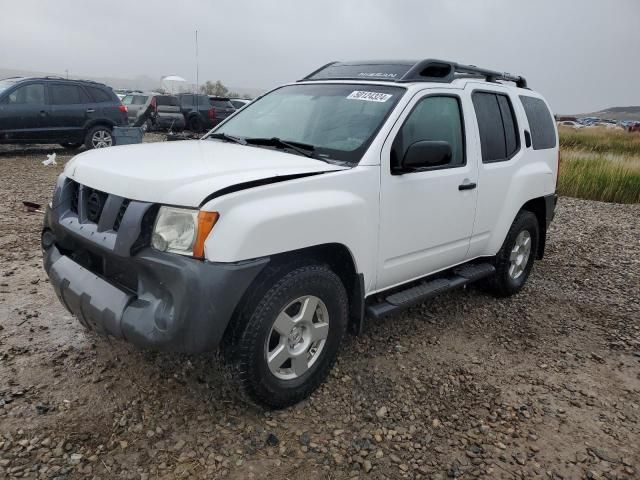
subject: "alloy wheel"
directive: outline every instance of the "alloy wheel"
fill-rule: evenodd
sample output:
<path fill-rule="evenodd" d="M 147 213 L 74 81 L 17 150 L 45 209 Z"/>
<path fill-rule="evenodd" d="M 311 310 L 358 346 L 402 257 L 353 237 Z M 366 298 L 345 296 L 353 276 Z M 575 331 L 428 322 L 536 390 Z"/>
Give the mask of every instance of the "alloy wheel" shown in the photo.
<path fill-rule="evenodd" d="M 525 271 L 531 251 L 531 235 L 527 230 L 523 230 L 517 236 L 509 258 L 510 262 L 508 271 L 511 278 L 516 279 L 520 277 Z"/>
<path fill-rule="evenodd" d="M 278 314 L 265 343 L 265 358 L 270 371 L 277 378 L 283 380 L 290 380 L 298 378 L 310 369 L 320 356 L 326 343 L 330 327 L 328 310 L 324 302 L 320 298 L 313 296 L 303 296 L 291 302 Z"/>

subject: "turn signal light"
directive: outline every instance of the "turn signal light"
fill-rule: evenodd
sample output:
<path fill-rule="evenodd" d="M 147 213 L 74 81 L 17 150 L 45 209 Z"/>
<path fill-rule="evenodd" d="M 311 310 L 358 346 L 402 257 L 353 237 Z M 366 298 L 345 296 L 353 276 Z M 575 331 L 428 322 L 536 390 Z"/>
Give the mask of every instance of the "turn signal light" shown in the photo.
<path fill-rule="evenodd" d="M 193 248 L 193 256 L 197 258 L 204 258 L 204 244 L 206 239 L 212 230 L 219 217 L 218 212 L 208 212 L 200 211 L 198 214 L 198 221 L 197 236 Z"/>

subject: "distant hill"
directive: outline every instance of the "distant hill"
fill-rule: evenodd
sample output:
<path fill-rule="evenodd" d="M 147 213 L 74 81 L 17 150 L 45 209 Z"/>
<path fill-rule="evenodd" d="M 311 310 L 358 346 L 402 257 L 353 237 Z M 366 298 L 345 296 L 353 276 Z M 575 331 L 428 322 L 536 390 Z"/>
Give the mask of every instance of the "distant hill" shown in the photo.
<path fill-rule="evenodd" d="M 102 77 L 98 77 L 86 75 L 79 75 L 71 74 L 68 78 L 92 80 L 103 83 L 110 86 L 115 89 L 132 89 L 144 91 L 157 90 L 160 86 L 160 78 L 156 79 L 143 75 L 132 78 Z M 64 73 L 39 72 L 35 71 L 20 70 L 0 68 L 0 79 L 9 77 L 20 76 L 65 76 Z M 246 88 L 227 86 L 230 91 L 238 93 L 243 96 L 247 96 L 254 98 L 263 93 L 264 90 L 253 88 Z M 186 88 L 192 88 L 192 85 L 187 84 Z"/>
<path fill-rule="evenodd" d="M 619 120 L 623 120 L 640 121 L 640 106 L 629 106 L 625 107 L 613 107 L 593 113 L 574 115 L 578 117 L 596 117 L 604 119 Z"/>

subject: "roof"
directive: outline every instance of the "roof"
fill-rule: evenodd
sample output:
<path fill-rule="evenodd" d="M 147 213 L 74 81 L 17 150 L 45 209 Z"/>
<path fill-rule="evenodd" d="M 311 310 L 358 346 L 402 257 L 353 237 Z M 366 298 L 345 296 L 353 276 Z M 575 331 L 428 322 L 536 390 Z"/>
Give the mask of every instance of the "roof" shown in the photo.
<path fill-rule="evenodd" d="M 17 83 L 18 82 L 34 80 L 49 80 L 69 82 L 74 82 L 87 83 L 102 86 L 107 86 L 106 84 L 90 80 L 78 79 L 70 79 L 58 76 L 45 76 L 43 77 L 11 77 L 5 78 L 0 80 L 9 80 Z"/>
<path fill-rule="evenodd" d="M 451 83 L 454 79 L 464 77 L 481 78 L 489 82 L 505 81 L 514 83 L 521 88 L 527 88 L 527 83 L 524 77 L 477 67 L 472 65 L 464 65 L 445 60 L 428 59 L 416 61 L 400 61 L 396 60 L 382 61 L 331 62 L 316 70 L 300 81 L 329 80 L 369 80 L 401 83 L 424 82 Z"/>

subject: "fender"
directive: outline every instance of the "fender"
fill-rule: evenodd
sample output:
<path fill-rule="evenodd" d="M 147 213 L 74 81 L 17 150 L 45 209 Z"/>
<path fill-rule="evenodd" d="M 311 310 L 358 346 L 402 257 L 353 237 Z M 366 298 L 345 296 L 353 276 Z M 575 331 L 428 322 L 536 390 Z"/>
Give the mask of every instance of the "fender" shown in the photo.
<path fill-rule="evenodd" d="M 233 191 L 211 199 L 200 208 L 206 211 L 218 211 L 220 218 L 205 243 L 205 257 L 211 262 L 236 262 L 260 257 L 276 255 L 319 245 L 337 243 L 345 246 L 352 254 L 357 274 L 364 274 L 365 290 L 371 290 L 375 277 L 375 260 L 378 246 L 379 198 L 378 191 L 380 170 L 378 166 L 358 166 L 351 169 L 304 176 L 291 179 L 272 177 L 269 183 Z"/>

